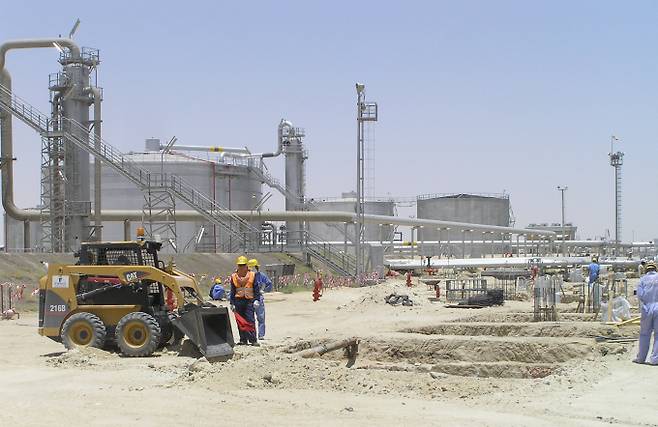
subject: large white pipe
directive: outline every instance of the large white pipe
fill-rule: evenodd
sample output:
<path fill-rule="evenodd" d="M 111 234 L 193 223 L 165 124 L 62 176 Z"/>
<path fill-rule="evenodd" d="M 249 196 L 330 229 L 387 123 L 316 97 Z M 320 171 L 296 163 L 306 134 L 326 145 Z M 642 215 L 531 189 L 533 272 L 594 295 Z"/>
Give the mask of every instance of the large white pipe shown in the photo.
<path fill-rule="evenodd" d="M 537 236 L 553 237 L 554 233 L 550 231 L 520 229 L 506 227 L 423 219 L 412 219 L 390 216 L 366 214 L 364 218 L 366 223 L 417 226 L 430 224 L 436 227 L 450 227 L 456 229 L 487 231 L 510 234 L 530 234 Z M 241 217 L 249 221 L 298 221 L 321 222 L 342 222 L 352 223 L 356 221 L 356 213 L 337 211 L 267 211 L 263 212 L 242 210 L 231 210 L 230 213 Z M 143 214 L 141 210 L 109 210 L 102 213 L 103 220 L 110 221 L 120 221 L 124 220 L 141 221 Z M 177 221 L 197 221 L 204 218 L 201 214 L 194 210 L 176 210 L 176 217 Z"/>
<path fill-rule="evenodd" d="M 188 151 L 212 152 L 221 153 L 228 155 L 238 154 L 246 156 L 256 156 L 258 155 L 251 154 L 248 149 L 244 148 L 236 148 L 216 146 L 204 146 L 182 145 L 175 145 L 171 150 Z M 160 150 L 165 149 L 165 145 L 160 143 Z"/>
<path fill-rule="evenodd" d="M 293 124 L 283 118 L 277 128 L 277 149 L 275 152 L 259 153 L 251 153 L 247 148 L 236 148 L 216 146 L 177 145 L 171 149 L 177 149 L 183 151 L 217 152 L 222 156 L 246 158 L 266 158 L 277 157 L 282 153 L 283 149 L 284 130 L 287 129 L 289 131 L 293 129 Z M 160 144 L 160 150 L 164 149 L 166 145 Z"/>
<path fill-rule="evenodd" d="M 545 267 L 561 267 L 586 265 L 591 262 L 591 258 L 587 257 L 513 257 L 508 258 L 480 258 L 458 259 L 438 259 L 432 258 L 429 265 L 434 268 L 478 268 L 509 267 L 526 268 L 538 260 L 541 265 Z M 395 270 L 413 270 L 427 267 L 427 261 L 415 259 L 388 259 L 384 261 L 384 265 Z M 599 262 L 603 265 L 610 265 L 616 267 L 638 267 L 640 260 L 617 259 L 612 258 L 610 259 L 603 259 Z"/>
<path fill-rule="evenodd" d="M 613 242 L 598 241 L 576 240 L 573 241 L 567 240 L 566 243 L 569 247 L 595 247 L 614 246 Z M 492 243 L 497 246 L 507 245 L 517 247 L 516 241 L 512 243 L 508 240 L 493 240 L 466 240 L 466 244 L 485 245 L 491 245 Z M 461 240 L 452 240 L 450 241 L 417 241 L 413 242 L 414 246 L 424 245 L 434 245 L 438 244 L 445 245 L 460 245 L 465 242 Z M 654 248 L 655 244 L 650 241 L 648 242 L 630 242 L 620 243 L 618 246 L 629 248 Z M 527 241 L 520 241 L 518 245 L 522 247 L 534 247 L 538 242 L 529 240 Z M 390 241 L 384 240 L 383 242 L 379 241 L 366 241 L 365 244 L 374 244 L 388 246 L 392 246 Z M 405 245 L 400 241 L 393 242 L 394 247 L 410 248 L 409 242 Z M 326 241 L 325 243 L 332 245 L 342 245 L 345 241 Z"/>

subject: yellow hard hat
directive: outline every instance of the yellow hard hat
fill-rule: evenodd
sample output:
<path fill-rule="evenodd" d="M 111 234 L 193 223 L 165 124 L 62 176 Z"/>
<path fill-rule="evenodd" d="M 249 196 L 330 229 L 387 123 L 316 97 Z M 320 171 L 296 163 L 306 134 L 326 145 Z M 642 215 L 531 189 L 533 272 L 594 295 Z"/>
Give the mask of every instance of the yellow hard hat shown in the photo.
<path fill-rule="evenodd" d="M 657 265 L 655 261 L 647 261 L 645 265 L 645 269 L 648 270 L 652 269 L 653 270 L 658 270 L 658 269 Z"/>
<path fill-rule="evenodd" d="M 219 284 L 223 283 L 222 282 L 220 277 L 216 277 L 214 280 L 214 283 Z"/>
<path fill-rule="evenodd" d="M 259 264 L 257 259 L 250 259 L 247 264 L 250 268 L 257 267 L 259 267 Z"/>
<path fill-rule="evenodd" d="M 239 265 L 244 265 L 248 264 L 248 259 L 244 256 L 239 256 L 236 261 L 236 264 Z"/>

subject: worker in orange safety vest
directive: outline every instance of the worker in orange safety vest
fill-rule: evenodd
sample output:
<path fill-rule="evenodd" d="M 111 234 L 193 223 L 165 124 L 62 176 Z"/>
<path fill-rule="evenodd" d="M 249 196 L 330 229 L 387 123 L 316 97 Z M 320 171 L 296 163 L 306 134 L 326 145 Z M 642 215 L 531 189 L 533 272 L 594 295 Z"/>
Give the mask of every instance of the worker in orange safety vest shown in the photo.
<path fill-rule="evenodd" d="M 248 264 L 248 260 L 245 256 L 241 256 L 236 260 L 237 270 L 231 276 L 230 285 L 231 285 L 229 301 L 230 299 L 231 309 L 234 313 L 238 327 L 240 338 L 238 345 L 243 345 L 250 344 L 258 347 L 255 323 L 254 306 L 254 302 L 260 300 L 260 289 L 255 283 L 255 272 L 249 271 Z"/>

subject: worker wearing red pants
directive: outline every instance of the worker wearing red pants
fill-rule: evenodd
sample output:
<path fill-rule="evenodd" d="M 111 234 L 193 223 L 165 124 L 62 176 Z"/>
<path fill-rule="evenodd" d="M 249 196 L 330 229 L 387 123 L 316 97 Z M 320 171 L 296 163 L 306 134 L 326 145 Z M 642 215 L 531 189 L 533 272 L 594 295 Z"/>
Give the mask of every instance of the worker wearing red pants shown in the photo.
<path fill-rule="evenodd" d="M 254 302 L 260 300 L 260 290 L 258 286 L 255 286 L 255 273 L 250 271 L 247 264 L 248 262 L 247 257 L 241 256 L 236 260 L 237 268 L 236 272 L 231 275 L 231 284 L 230 297 L 231 309 L 234 311 L 239 332 L 240 338 L 239 345 L 244 345 L 248 344 L 258 346 L 255 324 Z"/>

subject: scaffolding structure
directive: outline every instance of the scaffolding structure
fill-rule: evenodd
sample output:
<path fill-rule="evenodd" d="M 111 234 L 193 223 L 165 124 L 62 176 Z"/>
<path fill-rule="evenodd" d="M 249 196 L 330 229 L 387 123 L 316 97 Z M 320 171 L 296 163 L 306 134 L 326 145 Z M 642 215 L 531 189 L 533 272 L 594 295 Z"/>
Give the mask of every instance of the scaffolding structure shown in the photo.
<path fill-rule="evenodd" d="M 148 224 L 148 237 L 153 240 L 158 240 L 169 243 L 175 252 L 177 252 L 176 213 L 175 197 L 166 186 L 167 182 L 167 177 L 163 174 L 149 174 L 147 181 L 147 185 L 143 194 L 145 200 L 142 211 L 142 224 Z"/>

